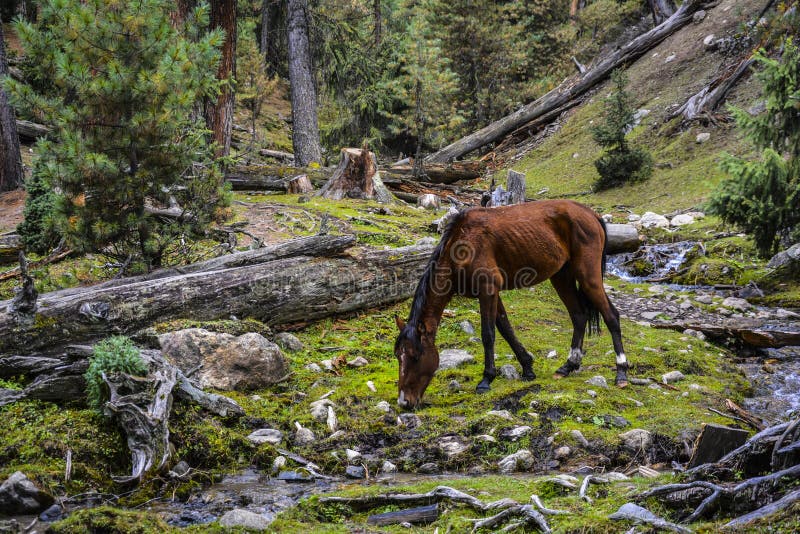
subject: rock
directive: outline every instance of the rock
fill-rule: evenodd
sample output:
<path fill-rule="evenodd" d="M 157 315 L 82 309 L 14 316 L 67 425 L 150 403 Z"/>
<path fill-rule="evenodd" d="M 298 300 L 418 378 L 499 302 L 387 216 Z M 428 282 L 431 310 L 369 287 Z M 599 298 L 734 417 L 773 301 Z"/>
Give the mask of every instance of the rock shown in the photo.
<path fill-rule="evenodd" d="M 698 330 L 692 329 L 684 329 L 683 334 L 694 337 L 700 340 L 706 340 L 706 337 L 704 333 Z"/>
<path fill-rule="evenodd" d="M 593 398 L 596 398 L 597 396 L 597 392 L 593 390 L 590 389 L 586 391 L 586 394 Z"/>
<path fill-rule="evenodd" d="M 315 421 L 322 423 L 326 423 L 328 416 L 328 408 L 337 406 L 332 401 L 326 398 L 311 402 L 309 406 L 311 414 Z"/>
<path fill-rule="evenodd" d="M 659 311 L 648 311 L 650 312 L 645 312 L 641 313 L 641 317 L 646 320 L 651 321 L 663 314 L 663 312 Z"/>
<path fill-rule="evenodd" d="M 508 410 L 491 410 L 487 412 L 487 416 L 497 417 L 508 420 L 512 420 L 513 418 L 511 414 Z"/>
<path fill-rule="evenodd" d="M 388 401 L 381 401 L 376 404 L 376 408 L 386 413 L 392 413 L 393 411 L 392 407 L 391 406 Z"/>
<path fill-rule="evenodd" d="M 675 383 L 684 379 L 685 377 L 681 371 L 676 370 L 663 374 L 661 378 L 662 379 L 662 383 L 666 384 L 670 384 Z"/>
<path fill-rule="evenodd" d="M 292 352 L 296 352 L 300 351 L 304 349 L 304 344 L 297 337 L 290 333 L 286 332 L 282 332 L 275 335 L 275 341 L 279 346 L 285 350 Z"/>
<path fill-rule="evenodd" d="M 438 370 L 451 369 L 459 366 L 465 363 L 469 363 L 475 360 L 474 356 L 466 351 L 458 349 L 445 349 L 440 352 L 440 361 Z"/>
<path fill-rule="evenodd" d="M 628 215 L 627 220 L 630 222 L 637 222 L 641 220 L 641 216 L 637 214 L 632 213 Z"/>
<path fill-rule="evenodd" d="M 675 60 L 676 56 L 675 54 L 670 54 L 670 55 L 666 57 L 664 63 L 669 63 Z"/>
<path fill-rule="evenodd" d="M 420 418 L 416 414 L 408 413 L 400 414 L 399 418 L 403 426 L 409 429 L 413 429 L 419 427 L 422 423 Z"/>
<path fill-rule="evenodd" d="M 621 506 L 618 511 L 608 516 L 611 520 L 628 520 L 637 523 L 645 523 L 654 526 L 658 530 L 663 530 L 677 532 L 683 534 L 692 532 L 692 530 L 681 525 L 671 523 L 657 516 L 648 510 L 634 503 L 629 502 Z"/>
<path fill-rule="evenodd" d="M 553 359 L 557 357 L 557 352 L 556 350 L 552 350 L 548 352 L 549 353 L 545 356 L 549 359 Z"/>
<path fill-rule="evenodd" d="M 669 220 L 665 217 L 661 215 L 657 214 L 653 212 L 646 212 L 641 216 L 640 223 L 642 227 L 647 228 L 669 228 Z"/>
<path fill-rule="evenodd" d="M 497 441 L 493 436 L 486 434 L 475 436 L 475 438 L 478 441 L 489 443 L 496 443 Z"/>
<path fill-rule="evenodd" d="M 436 445 L 449 459 L 457 456 L 470 449 L 470 444 L 462 438 L 458 436 L 443 436 Z"/>
<path fill-rule="evenodd" d="M 268 443 L 272 445 L 278 445 L 283 439 L 283 434 L 280 430 L 267 428 L 259 429 L 246 436 L 248 440 L 258 445 L 259 444 Z"/>
<path fill-rule="evenodd" d="M 626 397 L 626 399 L 630 401 L 632 403 L 637 407 L 643 407 L 644 405 L 645 404 L 640 401 L 631 397 Z"/>
<path fill-rule="evenodd" d="M 722 306 L 724 307 L 732 309 L 739 311 L 745 311 L 753 307 L 747 300 L 741 298 L 733 297 L 728 297 L 722 301 Z"/>
<path fill-rule="evenodd" d="M 619 437 L 622 441 L 622 446 L 629 451 L 635 453 L 648 450 L 653 444 L 653 436 L 649 431 L 642 429 L 632 429 L 632 430 L 619 434 Z"/>
<path fill-rule="evenodd" d="M 336 433 L 338 428 L 338 419 L 335 412 L 334 408 L 331 406 L 327 406 L 327 414 L 326 423 L 328 428 L 331 432 Z"/>
<path fill-rule="evenodd" d="M 181 480 L 186 479 L 190 472 L 190 468 L 189 464 L 185 461 L 181 460 L 168 472 L 169 476 L 174 478 L 181 479 Z"/>
<path fill-rule="evenodd" d="M 306 471 L 294 471 L 290 470 L 288 471 L 282 471 L 278 474 L 277 479 L 282 480 L 289 483 L 306 483 L 313 482 L 314 478 Z"/>
<path fill-rule="evenodd" d="M 266 517 L 248 510 L 238 508 L 226 512 L 219 520 L 219 524 L 224 527 L 229 528 L 240 527 L 249 530 L 263 531 L 269 527 L 270 522 Z"/>
<path fill-rule="evenodd" d="M 363 466 L 359 465 L 348 465 L 345 470 L 345 476 L 352 479 L 362 479 L 366 478 L 366 470 Z"/>
<path fill-rule="evenodd" d="M 695 301 L 701 304 L 709 305 L 713 303 L 713 299 L 711 295 L 705 294 L 696 296 Z"/>
<path fill-rule="evenodd" d="M 396 473 L 398 470 L 397 466 L 391 462 L 387 460 L 385 460 L 382 465 L 381 468 L 381 472 L 384 473 L 389 474 Z"/>
<path fill-rule="evenodd" d="M 611 214 L 603 214 L 601 218 L 607 223 L 609 223 L 613 222 L 613 215 Z"/>
<path fill-rule="evenodd" d="M 440 472 L 440 469 L 437 463 L 431 462 L 427 462 L 429 463 L 425 463 L 418 467 L 417 472 L 424 474 L 435 474 Z"/>
<path fill-rule="evenodd" d="M 304 367 L 305 369 L 315 373 L 319 373 L 322 372 L 322 368 L 316 363 L 313 362 L 308 364 Z"/>
<path fill-rule="evenodd" d="M 696 143 L 701 144 L 706 142 L 710 139 L 711 135 L 709 132 L 701 132 L 703 133 L 699 133 L 696 137 Z"/>
<path fill-rule="evenodd" d="M 50 495 L 40 490 L 20 471 L 16 471 L 0 485 L 0 515 L 34 514 L 38 513 L 52 505 L 54 500 Z"/>
<path fill-rule="evenodd" d="M 589 447 L 589 442 L 585 437 L 580 430 L 574 429 L 570 433 L 575 440 L 583 447 Z"/>
<path fill-rule="evenodd" d="M 282 456 L 278 456 L 273 460 L 272 469 L 272 473 L 279 473 L 286 465 L 287 461 L 286 457 Z"/>
<path fill-rule="evenodd" d="M 460 383 L 457 380 L 453 379 L 448 384 L 448 389 L 453 392 L 457 392 L 460 391 L 461 387 Z"/>
<path fill-rule="evenodd" d="M 310 429 L 303 427 L 298 423 L 295 423 L 297 428 L 294 438 L 294 443 L 299 446 L 307 445 L 313 443 L 316 439 L 315 435 Z"/>
<path fill-rule="evenodd" d="M 744 299 L 753 298 L 760 298 L 764 297 L 764 293 L 755 283 L 751 282 L 750 283 L 736 291 L 732 295 L 732 296 Z"/>
<path fill-rule="evenodd" d="M 773 311 L 776 318 L 783 319 L 795 319 L 800 318 L 800 314 L 787 310 L 783 308 L 778 308 Z"/>
<path fill-rule="evenodd" d="M 417 205 L 425 209 L 435 210 L 440 207 L 440 201 L 438 196 L 434 194 L 427 193 L 419 196 L 417 201 Z"/>
<path fill-rule="evenodd" d="M 363 367 L 369 364 L 369 361 L 364 358 L 360 356 L 359 356 L 347 362 L 348 367 L 360 368 L 358 367 Z"/>
<path fill-rule="evenodd" d="M 628 420 L 621 416 L 611 415 L 601 415 L 600 418 L 604 425 L 610 427 L 624 428 L 632 425 Z"/>
<path fill-rule="evenodd" d="M 459 325 L 463 332 L 464 332 L 469 335 L 471 335 L 475 334 L 475 329 L 471 322 L 468 320 L 464 320 L 459 323 Z"/>
<path fill-rule="evenodd" d="M 717 46 L 716 39 L 714 34 L 708 34 L 703 40 L 703 44 L 706 48 L 711 49 L 715 48 Z"/>
<path fill-rule="evenodd" d="M 653 382 L 648 378 L 643 378 L 631 377 L 630 376 L 629 381 L 631 384 L 641 386 L 649 385 Z"/>
<path fill-rule="evenodd" d="M 648 287 L 648 292 L 658 295 L 659 294 L 663 294 L 666 290 L 663 286 L 659 285 L 652 285 Z"/>
<path fill-rule="evenodd" d="M 57 504 L 53 504 L 41 513 L 38 517 L 40 521 L 47 522 L 52 522 L 57 521 L 63 518 L 62 508 Z M 2 528 L 0 528 L 0 532 L 3 532 Z"/>
<path fill-rule="evenodd" d="M 517 426 L 510 429 L 503 430 L 500 434 L 500 438 L 510 441 L 514 442 L 527 435 L 532 431 L 532 427 L 525 425 Z"/>
<path fill-rule="evenodd" d="M 579 479 L 573 476 L 566 474 L 560 474 L 553 477 L 543 480 L 543 482 L 548 482 L 560 487 L 565 488 L 572 490 L 577 489 L 578 485 Z"/>
<path fill-rule="evenodd" d="M 685 214 L 680 214 L 673 217 L 670 221 L 670 226 L 677 227 L 692 224 L 696 221 L 693 216 L 687 213 L 683 213 Z"/>
<path fill-rule="evenodd" d="M 200 367 L 195 376 L 202 388 L 211 388 L 225 391 L 258 389 L 280 382 L 289 372 L 288 362 L 278 346 L 257 333 L 249 333 L 236 337 L 229 334 L 214 333 L 203 329 L 186 329 L 161 335 L 158 339 L 163 353 L 167 360 L 185 373 Z"/>
<path fill-rule="evenodd" d="M 580 402 L 578 403 L 589 406 L 596 406 L 596 402 L 592 399 L 582 399 L 578 401 Z"/>
<path fill-rule="evenodd" d="M 508 380 L 518 380 L 521 378 L 519 373 L 513 364 L 503 364 L 498 370 L 498 375 Z"/>
<path fill-rule="evenodd" d="M 608 386 L 606 378 L 600 375 L 596 375 L 585 381 L 585 383 L 595 387 L 606 388 L 607 390 Z"/>
<path fill-rule="evenodd" d="M 366 380 L 366 385 L 369 390 L 374 393 L 377 392 L 376 386 L 372 380 L 368 380 L 367 382 Z"/>
<path fill-rule="evenodd" d="M 570 447 L 566 446 L 558 447 L 554 452 L 554 458 L 559 461 L 563 460 L 567 458 L 571 455 L 572 451 Z"/>
<path fill-rule="evenodd" d="M 425 236 L 417 241 L 415 244 L 419 246 L 433 246 L 437 244 L 438 243 L 437 239 L 434 238 L 429 236 Z"/>
<path fill-rule="evenodd" d="M 693 23 L 698 24 L 703 21 L 706 16 L 706 11 L 704 10 L 699 10 L 694 13 L 693 18 Z"/>
<path fill-rule="evenodd" d="M 785 250 L 778 253 L 771 258 L 766 266 L 774 271 L 770 274 L 775 277 L 788 279 L 793 278 L 797 278 L 800 273 L 800 242 Z"/>
<path fill-rule="evenodd" d="M 503 473 L 510 473 L 518 471 L 527 471 L 533 466 L 534 462 L 533 454 L 527 449 L 522 449 L 501 459 L 498 463 L 499 470 Z"/>
<path fill-rule="evenodd" d="M 347 458 L 348 463 L 352 464 L 353 463 L 361 460 L 362 456 L 360 452 L 350 449 L 345 449 L 345 453 Z"/>
<path fill-rule="evenodd" d="M 749 435 L 749 431 L 715 424 L 705 424 L 700 435 L 696 440 L 694 449 L 688 465 L 689 468 L 703 464 L 716 462 L 729 452 L 745 443 Z"/>

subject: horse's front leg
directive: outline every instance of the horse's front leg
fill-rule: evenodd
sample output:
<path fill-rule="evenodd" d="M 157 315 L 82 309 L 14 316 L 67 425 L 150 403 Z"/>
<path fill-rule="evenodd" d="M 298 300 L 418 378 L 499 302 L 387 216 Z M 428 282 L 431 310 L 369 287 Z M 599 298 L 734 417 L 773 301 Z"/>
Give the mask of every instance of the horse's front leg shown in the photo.
<path fill-rule="evenodd" d="M 533 358 L 531 354 L 527 351 L 517 338 L 512 327 L 501 299 L 498 295 L 497 304 L 497 314 L 496 321 L 497 329 L 510 346 L 522 368 L 522 376 L 523 380 L 534 380 L 536 376 L 532 368 Z"/>
<path fill-rule="evenodd" d="M 491 383 L 494 379 L 496 375 L 494 356 L 495 332 L 495 325 L 497 314 L 498 300 L 498 296 L 497 292 L 486 293 L 482 292 L 479 297 L 481 318 L 481 336 L 484 352 L 484 364 L 483 379 L 478 385 L 476 389 L 478 393 L 484 393 L 489 391 Z"/>

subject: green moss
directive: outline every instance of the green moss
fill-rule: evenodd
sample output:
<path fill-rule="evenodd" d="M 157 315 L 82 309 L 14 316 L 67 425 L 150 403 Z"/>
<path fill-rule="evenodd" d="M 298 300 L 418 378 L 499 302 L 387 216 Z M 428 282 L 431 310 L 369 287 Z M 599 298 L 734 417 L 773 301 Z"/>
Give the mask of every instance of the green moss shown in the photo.
<path fill-rule="evenodd" d="M 119 509 L 106 506 L 76 511 L 63 520 L 50 525 L 47 530 L 48 534 L 83 534 L 87 533 L 120 534 L 157 534 L 175 532 L 179 530 L 168 525 L 154 513 Z"/>
<path fill-rule="evenodd" d="M 688 285 L 717 285 L 736 284 L 740 282 L 743 272 L 743 268 L 736 262 L 731 260 L 719 258 L 698 257 L 689 263 L 687 271 L 673 280 L 677 283 Z"/>

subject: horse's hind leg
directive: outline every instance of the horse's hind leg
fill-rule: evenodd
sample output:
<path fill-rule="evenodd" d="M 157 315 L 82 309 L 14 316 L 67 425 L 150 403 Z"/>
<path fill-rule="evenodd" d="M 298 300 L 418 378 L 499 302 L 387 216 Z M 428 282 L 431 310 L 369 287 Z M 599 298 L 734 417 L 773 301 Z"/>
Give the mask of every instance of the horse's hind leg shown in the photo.
<path fill-rule="evenodd" d="M 573 332 L 569 357 L 564 364 L 555 371 L 554 378 L 562 378 L 579 369 L 581 364 L 583 353 L 582 349 L 588 317 L 574 278 L 570 270 L 568 263 L 559 271 L 550 280 L 560 298 L 567 309 L 573 326 Z"/>
<path fill-rule="evenodd" d="M 499 297 L 496 291 L 489 292 L 481 292 L 479 298 L 481 318 L 481 337 L 484 350 L 484 366 L 483 379 L 478 385 L 476 389 L 478 393 L 483 393 L 489 391 L 491 383 L 494 379 L 496 375 L 494 356 L 495 332 L 495 326 L 497 314 Z"/>
<path fill-rule="evenodd" d="M 505 310 L 502 301 L 498 295 L 497 305 L 496 327 L 509 345 L 514 353 L 522 368 L 522 378 L 525 380 L 535 380 L 535 374 L 532 368 L 533 358 L 516 337 Z"/>

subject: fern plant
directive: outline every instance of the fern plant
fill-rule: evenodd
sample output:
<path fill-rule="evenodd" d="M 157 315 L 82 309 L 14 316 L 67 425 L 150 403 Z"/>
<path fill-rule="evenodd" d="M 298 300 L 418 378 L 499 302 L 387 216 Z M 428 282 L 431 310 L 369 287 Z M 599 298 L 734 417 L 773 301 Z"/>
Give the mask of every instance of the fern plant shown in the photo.
<path fill-rule="evenodd" d="M 90 364 L 84 376 L 87 384 L 87 402 L 89 406 L 99 411 L 107 400 L 103 386 L 103 372 L 107 375 L 113 373 L 124 373 L 136 376 L 145 376 L 148 371 L 148 366 L 141 357 L 139 350 L 130 339 L 124 336 L 115 336 L 106 339 L 94 346 L 93 353 L 90 359 Z"/>

